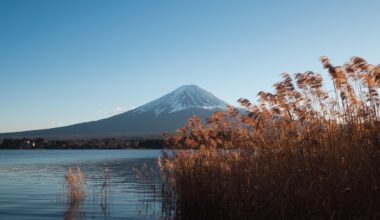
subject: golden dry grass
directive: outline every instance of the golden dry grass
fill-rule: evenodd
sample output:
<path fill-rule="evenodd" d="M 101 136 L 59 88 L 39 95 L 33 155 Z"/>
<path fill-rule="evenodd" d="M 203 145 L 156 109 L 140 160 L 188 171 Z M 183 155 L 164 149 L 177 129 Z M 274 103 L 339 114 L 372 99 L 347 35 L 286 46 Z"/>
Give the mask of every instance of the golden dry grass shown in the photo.
<path fill-rule="evenodd" d="M 163 183 L 163 193 L 175 201 L 177 219 L 371 219 L 380 218 L 380 127 L 379 96 L 377 91 L 380 85 L 380 65 L 370 65 L 362 58 L 354 57 L 342 66 L 333 66 L 327 57 L 321 57 L 322 66 L 328 71 L 334 87 L 334 91 L 327 91 L 323 86 L 323 79 L 321 75 L 313 72 L 297 73 L 292 77 L 286 73 L 282 74 L 282 80 L 274 85 L 275 93 L 259 92 L 259 104 L 252 104 L 248 99 L 239 99 L 240 104 L 248 111 L 247 115 L 229 107 L 227 111 L 215 113 L 204 123 L 197 117 L 191 118 L 185 126 L 177 130 L 176 135 L 166 136 L 167 141 L 174 149 L 187 149 L 181 151 L 173 150 L 173 156 L 169 156 L 165 153 L 159 161 Z"/>
<path fill-rule="evenodd" d="M 65 177 L 65 186 L 67 209 L 64 215 L 64 219 L 70 220 L 75 219 L 84 219 L 83 212 L 83 206 L 85 198 L 85 180 L 84 175 L 81 171 L 79 167 L 77 167 L 76 172 L 72 172 L 72 168 L 68 168 Z"/>
<path fill-rule="evenodd" d="M 85 195 L 84 185 L 85 183 L 84 176 L 79 167 L 77 167 L 76 172 L 72 172 L 72 168 L 68 168 L 65 176 L 66 188 L 67 197 L 69 201 L 83 200 Z"/>

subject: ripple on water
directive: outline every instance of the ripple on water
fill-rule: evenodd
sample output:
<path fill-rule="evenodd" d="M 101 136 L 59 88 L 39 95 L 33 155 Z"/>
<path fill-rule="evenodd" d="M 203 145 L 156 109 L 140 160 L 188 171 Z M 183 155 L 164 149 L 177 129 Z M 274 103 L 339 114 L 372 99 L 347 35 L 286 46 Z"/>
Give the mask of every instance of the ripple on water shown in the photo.
<path fill-rule="evenodd" d="M 161 217 L 161 209 L 160 180 L 156 163 L 156 159 L 161 151 L 153 150 L 94 150 L 62 151 L 43 150 L 33 151 L 10 151 L 0 151 L 0 219 L 63 219 L 65 215 L 67 219 L 124 219 L 128 218 L 157 219 Z M 85 176 L 86 183 L 85 187 L 86 195 L 84 204 L 80 205 L 79 216 L 71 211 L 78 211 L 76 207 L 72 207 L 66 202 L 64 182 L 64 177 L 67 167 L 80 167 Z M 136 178 L 136 173 L 133 168 L 142 168 L 144 163 L 153 170 L 147 179 Z M 107 199 L 102 191 L 106 180 L 108 185 Z"/>

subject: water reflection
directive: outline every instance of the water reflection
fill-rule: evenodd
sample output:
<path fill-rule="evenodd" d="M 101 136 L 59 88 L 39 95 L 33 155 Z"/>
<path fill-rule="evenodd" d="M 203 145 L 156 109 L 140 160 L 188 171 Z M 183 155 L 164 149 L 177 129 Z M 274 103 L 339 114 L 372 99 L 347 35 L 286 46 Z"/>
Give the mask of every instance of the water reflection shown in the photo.
<path fill-rule="evenodd" d="M 102 168 L 102 173 L 97 173 L 94 169 L 92 174 L 85 178 L 85 174 L 83 174 L 78 166 L 75 173 L 71 167 L 69 167 L 65 176 L 65 192 L 63 193 L 66 197 L 66 211 L 64 215 L 64 220 L 80 220 L 85 219 L 86 213 L 84 210 L 87 204 L 91 206 L 91 210 L 89 214 L 91 218 L 111 219 L 111 210 L 113 206 L 112 197 L 113 197 L 112 176 L 115 175 L 115 184 L 127 184 L 131 182 L 120 180 L 126 177 L 135 178 L 134 183 L 131 190 L 136 194 L 136 214 L 139 216 L 161 217 L 162 220 L 168 217 L 165 207 L 161 205 L 165 204 L 165 199 L 161 197 L 161 193 L 158 189 L 160 183 L 158 178 L 159 174 L 154 164 L 150 161 L 146 161 L 139 167 L 129 167 L 134 175 L 126 175 L 125 171 L 118 170 L 120 164 L 120 168 L 123 161 L 112 161 L 112 173 L 110 173 L 109 162 L 105 161 Z"/>
<path fill-rule="evenodd" d="M 152 211 L 152 215 L 158 215 L 159 213 L 156 206 L 157 202 L 157 196 L 158 192 L 156 191 L 157 187 L 154 183 L 154 176 L 159 174 L 155 171 L 155 170 L 146 163 L 145 163 L 139 168 L 134 167 L 133 170 L 137 179 L 137 183 L 143 186 L 143 190 L 141 194 L 139 194 L 140 199 L 140 203 L 138 209 L 139 214 L 142 215 L 149 215 Z"/>
<path fill-rule="evenodd" d="M 78 152 L 62 152 L 66 156 L 60 155 L 61 161 L 55 161 L 54 157 L 58 151 L 44 152 L 40 153 L 36 151 L 30 154 L 44 155 L 42 160 L 36 159 L 26 163 L 22 163 L 18 155 L 14 156 L 16 162 L 8 161 L 0 161 L 0 219 L 39 219 L 116 219 L 159 219 L 166 216 L 162 211 L 162 205 L 165 200 L 161 194 L 161 182 L 155 158 L 133 158 L 121 159 L 122 154 L 129 154 L 125 151 L 99 151 L 93 152 L 88 150 L 82 153 L 90 154 L 87 159 L 83 154 L 79 160 Z M 77 173 L 78 166 L 84 178 L 84 200 L 72 200 L 68 195 L 67 184 L 64 177 L 69 166 L 73 175 Z M 100 158 L 102 153 L 106 155 L 104 159 Z M 75 159 L 71 159 L 71 153 Z M 96 159 L 92 155 L 96 153 Z M 159 156 L 159 150 L 156 155 Z M 11 152 L 15 154 L 19 152 Z M 50 155 L 51 159 L 47 159 Z"/>
<path fill-rule="evenodd" d="M 109 174 L 108 175 L 109 171 L 107 161 L 105 161 L 103 167 L 103 174 L 102 178 L 103 182 L 101 185 L 101 192 L 100 201 L 100 205 L 104 219 L 106 219 L 110 216 L 111 196 L 111 190 L 110 192 L 111 186 L 111 178 Z"/>

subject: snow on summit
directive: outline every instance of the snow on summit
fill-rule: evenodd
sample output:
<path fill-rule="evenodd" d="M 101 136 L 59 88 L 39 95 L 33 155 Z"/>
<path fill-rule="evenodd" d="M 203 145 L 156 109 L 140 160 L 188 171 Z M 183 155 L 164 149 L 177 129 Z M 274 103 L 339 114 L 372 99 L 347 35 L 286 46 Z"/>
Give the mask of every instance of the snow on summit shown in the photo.
<path fill-rule="evenodd" d="M 0 138 L 35 138 L 39 137 L 55 139 L 67 139 L 119 137 L 161 137 L 163 132 L 167 132 L 171 133 L 186 123 L 189 118 L 197 114 L 200 119 L 205 120 L 215 111 L 222 111 L 226 109 L 227 103 L 221 100 L 205 90 L 195 85 L 185 85 L 165 95 L 138 108 L 103 119 L 97 121 L 87 122 L 57 128 L 11 133 L 0 134 Z"/>
<path fill-rule="evenodd" d="M 146 104 L 134 110 L 134 112 L 144 112 L 153 111 L 157 116 L 164 112 L 169 114 L 175 112 L 184 110 L 190 108 L 199 108 L 211 110 L 225 110 L 227 103 L 218 98 L 211 93 L 195 85 L 184 85 L 160 98 Z"/>

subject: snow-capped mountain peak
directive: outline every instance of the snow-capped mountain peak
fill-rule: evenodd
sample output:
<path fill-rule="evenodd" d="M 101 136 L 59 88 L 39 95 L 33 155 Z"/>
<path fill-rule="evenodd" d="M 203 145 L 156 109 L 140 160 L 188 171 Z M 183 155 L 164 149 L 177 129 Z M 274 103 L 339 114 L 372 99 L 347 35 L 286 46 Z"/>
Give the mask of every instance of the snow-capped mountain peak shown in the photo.
<path fill-rule="evenodd" d="M 164 112 L 168 114 L 184 110 L 190 108 L 199 108 L 211 110 L 225 110 L 227 103 L 218 98 L 211 93 L 195 85 L 184 85 L 169 93 L 160 98 L 146 104 L 134 110 L 135 113 L 139 113 L 151 111 L 154 111 L 155 115 L 157 116 Z"/>
<path fill-rule="evenodd" d="M 0 138 L 34 138 L 41 137 L 60 140 L 65 139 L 119 137 L 137 138 L 140 137 L 161 137 L 162 132 L 175 132 L 176 129 L 182 126 L 186 123 L 187 119 L 197 114 L 201 120 L 206 120 L 214 111 L 222 111 L 226 109 L 226 103 L 200 87 L 193 85 L 187 85 L 181 87 L 166 95 L 142 106 L 132 110 L 101 120 L 76 124 L 68 126 L 49 129 L 11 133 L 0 134 Z"/>

